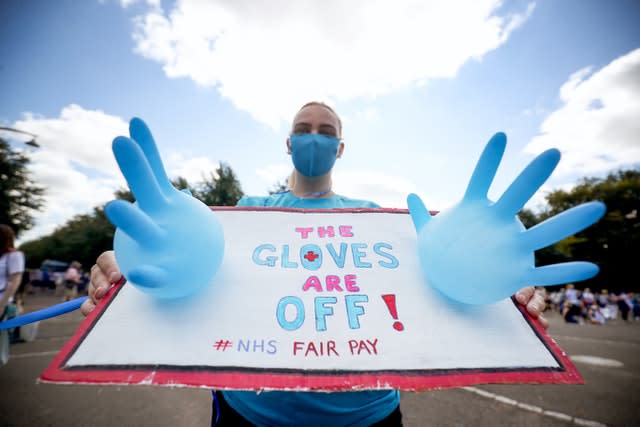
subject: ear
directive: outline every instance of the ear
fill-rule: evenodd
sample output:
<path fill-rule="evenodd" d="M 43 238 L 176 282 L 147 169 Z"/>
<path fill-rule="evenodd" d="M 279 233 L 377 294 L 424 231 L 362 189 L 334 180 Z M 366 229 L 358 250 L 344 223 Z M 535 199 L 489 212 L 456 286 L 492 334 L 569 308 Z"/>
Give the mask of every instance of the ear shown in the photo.
<path fill-rule="evenodd" d="M 337 153 L 337 158 L 341 158 L 344 150 L 345 144 L 341 142 L 339 145 Z"/>
<path fill-rule="evenodd" d="M 287 138 L 286 141 L 287 150 L 287 154 L 291 155 L 291 145 L 290 138 Z"/>

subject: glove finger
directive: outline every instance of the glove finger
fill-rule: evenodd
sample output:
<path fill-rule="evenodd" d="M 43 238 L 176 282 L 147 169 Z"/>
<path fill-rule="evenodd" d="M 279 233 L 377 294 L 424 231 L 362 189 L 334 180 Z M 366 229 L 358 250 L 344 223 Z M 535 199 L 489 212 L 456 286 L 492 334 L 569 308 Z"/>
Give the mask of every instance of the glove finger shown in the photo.
<path fill-rule="evenodd" d="M 526 247 L 531 250 L 535 250 L 543 248 L 574 234 L 584 229 L 599 220 L 604 214 L 606 209 L 604 204 L 600 202 L 589 202 L 575 207 L 556 215 L 529 229 L 523 233 L 523 242 Z"/>
<path fill-rule="evenodd" d="M 168 275 L 167 271 L 158 266 L 148 265 L 140 265 L 130 271 L 128 275 L 130 281 L 141 287 L 152 288 L 158 288 L 167 285 L 168 279 Z"/>
<path fill-rule="evenodd" d="M 159 210 L 166 205 L 166 199 L 160 188 L 151 168 L 142 150 L 134 141 L 129 138 L 123 137 L 118 137 L 113 140 L 112 148 L 118 164 L 132 192 L 139 204 L 140 208 L 146 212 Z"/>
<path fill-rule="evenodd" d="M 131 138 L 136 141 L 142 150 L 161 190 L 167 196 L 175 190 L 167 175 L 154 139 L 148 127 L 144 121 L 138 118 L 133 118 L 130 122 L 129 130 Z"/>
<path fill-rule="evenodd" d="M 495 204 L 496 211 L 503 217 L 511 217 L 517 214 L 527 202 L 544 183 L 549 177 L 557 165 L 560 159 L 560 152 L 556 149 L 550 149 L 536 157 L 521 173 L 512 183 Z"/>
<path fill-rule="evenodd" d="M 413 193 L 408 195 L 407 199 L 407 203 L 411 218 L 413 222 L 415 228 L 418 233 L 426 224 L 430 220 L 431 216 L 419 196 Z"/>
<path fill-rule="evenodd" d="M 499 132 L 494 135 L 489 141 L 485 147 L 478 161 L 468 185 L 463 200 L 466 201 L 485 199 L 503 155 L 506 145 L 506 134 Z"/>
<path fill-rule="evenodd" d="M 551 285 L 574 282 L 588 279 L 596 275 L 599 271 L 599 267 L 593 263 L 580 261 L 578 262 L 571 262 L 554 264 L 541 267 L 534 268 L 527 279 L 527 282 L 536 285 Z"/>
<path fill-rule="evenodd" d="M 138 243 L 142 247 L 156 246 L 163 243 L 165 233 L 153 220 L 136 206 L 129 202 L 122 200 L 116 200 L 107 204 L 105 208 L 105 213 L 112 224 Z"/>

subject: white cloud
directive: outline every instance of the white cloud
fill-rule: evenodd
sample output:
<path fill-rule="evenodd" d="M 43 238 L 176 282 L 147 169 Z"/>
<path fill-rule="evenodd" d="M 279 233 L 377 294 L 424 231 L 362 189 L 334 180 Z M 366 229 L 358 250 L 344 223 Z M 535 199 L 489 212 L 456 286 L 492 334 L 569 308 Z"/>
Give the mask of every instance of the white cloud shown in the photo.
<path fill-rule="evenodd" d="M 463 0 L 454 2 L 414 0 L 396 1 L 295 1 L 276 0 L 267 2 L 181 0 L 167 13 L 158 7 L 135 19 L 135 51 L 145 57 L 160 63 L 170 78 L 188 77 L 200 85 L 214 86 L 238 108 L 248 112 L 256 119 L 277 128 L 303 102 L 313 99 L 335 102 L 387 93 L 396 88 L 414 84 L 423 84 L 430 79 L 453 77 L 466 60 L 480 58 L 506 41 L 512 31 L 525 22 L 534 9 L 532 3 L 520 14 L 497 16 L 500 0 Z"/>
<path fill-rule="evenodd" d="M 272 164 L 256 170 L 256 174 L 263 180 L 267 188 L 271 189 L 277 183 L 284 183 L 290 175 L 293 169 L 292 164 L 278 163 L 280 164 Z"/>
<path fill-rule="evenodd" d="M 115 135 L 128 135 L 128 124 L 119 117 L 109 115 L 101 111 L 84 109 L 80 106 L 72 104 L 64 108 L 58 118 L 46 118 L 29 113 L 25 114 L 24 119 L 16 122 L 11 126 L 35 134 L 41 147 L 30 154 L 31 161 L 30 170 L 35 181 L 46 188 L 44 211 L 36 214 L 36 227 L 23 235 L 20 240 L 25 241 L 49 233 L 76 214 L 89 212 L 95 207 L 113 198 L 114 191 L 126 185 L 117 168 L 111 149 L 111 142 Z"/>
<path fill-rule="evenodd" d="M 375 121 L 380 119 L 380 115 L 377 109 L 373 107 L 368 107 L 361 111 L 357 111 L 356 113 L 356 117 L 365 121 L 370 122 Z"/>
<path fill-rule="evenodd" d="M 87 110 L 78 105 L 72 104 L 62 109 L 59 117 L 53 118 L 44 117 L 31 113 L 25 113 L 23 120 L 16 121 L 11 126 L 37 135 L 37 141 L 41 148 L 30 150 L 31 163 L 29 168 L 35 181 L 46 188 L 44 211 L 35 214 L 37 226 L 20 236 L 20 243 L 51 233 L 57 227 L 64 225 L 74 215 L 91 212 L 94 207 L 101 205 L 113 199 L 116 190 L 128 187 L 117 165 L 111 149 L 111 144 L 114 137 L 120 135 L 128 135 L 128 123 L 118 116 L 110 115 L 98 110 Z M 218 164 L 203 156 L 193 156 L 191 152 L 175 151 L 162 156 L 169 178 L 185 177 L 191 185 L 200 182 L 218 167 Z"/>
<path fill-rule="evenodd" d="M 134 4 L 137 3 L 141 2 L 141 0 L 119 0 L 120 6 L 125 9 Z M 159 8 L 160 6 L 160 0 L 147 0 L 143 2 L 152 7 Z M 100 0 L 100 2 L 104 2 L 104 0 Z"/>
<path fill-rule="evenodd" d="M 541 134 L 532 139 L 524 149 L 528 152 L 536 154 L 554 146 L 562 151 L 563 158 L 553 176 L 558 177 L 577 174 L 582 176 L 599 174 L 621 167 L 640 164 L 640 48 L 616 59 L 598 71 L 592 73 L 592 66 L 582 69 L 571 75 L 568 80 L 560 89 L 560 98 L 563 102 L 562 106 L 547 117 L 541 125 Z"/>
<path fill-rule="evenodd" d="M 407 208 L 406 199 L 408 194 L 417 192 L 417 186 L 411 182 L 401 177 L 385 175 L 371 171 L 343 172 L 335 171 L 333 178 L 333 188 L 336 193 L 346 195 L 351 198 L 362 199 L 375 202 L 383 207 L 400 208 Z"/>
<path fill-rule="evenodd" d="M 212 172 L 215 176 L 215 171 L 220 165 L 203 156 L 193 156 L 188 152 L 172 152 L 163 157 L 163 161 L 168 175 L 170 179 L 174 179 L 178 177 L 184 177 L 191 185 L 201 182 L 203 178 L 208 179 Z"/>
<path fill-rule="evenodd" d="M 71 159 L 82 167 L 93 169 L 108 175 L 113 175 L 117 169 L 111 150 L 111 142 L 115 135 L 128 135 L 128 124 L 119 117 L 109 115 L 99 110 L 86 110 L 74 103 L 62 109 L 59 117 L 51 119 L 31 113 L 24 113 L 24 119 L 17 122 L 12 126 L 38 135 L 37 140 L 42 148 L 34 153 L 35 159 L 46 165 L 50 162 L 61 161 L 67 162 Z"/>

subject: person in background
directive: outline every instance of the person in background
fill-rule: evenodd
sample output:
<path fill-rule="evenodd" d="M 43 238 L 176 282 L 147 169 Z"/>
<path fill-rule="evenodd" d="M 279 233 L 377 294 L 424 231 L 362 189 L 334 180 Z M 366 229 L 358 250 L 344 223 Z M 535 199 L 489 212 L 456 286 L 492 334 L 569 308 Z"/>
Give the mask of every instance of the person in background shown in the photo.
<path fill-rule="evenodd" d="M 325 393 L 282 391 L 257 392 L 253 391 L 217 391 L 213 393 L 212 424 L 226 426 L 273 425 L 305 425 L 402 426 L 402 416 L 400 410 L 400 394 L 398 390 L 382 390 L 378 391 L 356 391 Z M 263 206 L 314 209 L 353 208 L 375 208 L 380 206 L 370 201 L 353 199 L 334 193 L 332 183 L 332 171 L 334 164 L 343 154 L 345 147 L 342 137 L 342 123 L 335 111 L 327 105 L 319 102 L 311 102 L 304 105 L 296 114 L 285 146 L 292 159 L 295 168 L 288 182 L 290 190 L 266 196 L 251 197 L 245 196 L 239 201 L 238 206 Z M 100 255 L 91 270 L 91 280 L 89 284 L 89 297 L 82 307 L 83 314 L 88 314 L 105 294 L 112 283 L 117 282 L 122 276 L 112 250 Z M 544 306 L 544 300 L 531 286 L 517 292 L 515 296 L 517 301 L 526 307 L 529 313 L 547 327 L 548 323 L 540 314 Z"/>
<path fill-rule="evenodd" d="M 633 318 L 634 322 L 640 321 L 640 295 L 637 293 L 631 292 L 630 294 L 630 298 L 632 305 Z"/>
<path fill-rule="evenodd" d="M 581 324 L 583 320 L 583 314 L 580 305 L 580 301 L 578 293 L 573 284 L 567 284 L 564 291 L 564 299 L 562 307 L 562 315 L 566 323 L 576 323 Z"/>
<path fill-rule="evenodd" d="M 595 303 L 595 297 L 593 293 L 591 292 L 590 288 L 585 288 L 583 292 L 582 291 L 581 299 L 583 307 L 585 311 L 588 311 L 591 306 Z"/>
<path fill-rule="evenodd" d="M 15 249 L 14 245 L 15 235 L 12 228 L 5 224 L 0 224 L 0 320 L 14 317 L 18 314 L 18 309 L 14 301 L 14 295 L 20 286 L 25 268 L 25 258 L 23 253 Z M 19 329 L 10 330 L 11 341 L 14 342 L 19 334 Z"/>
<path fill-rule="evenodd" d="M 608 303 L 608 291 L 607 289 L 603 289 L 598 293 L 596 293 L 596 300 L 598 304 L 601 309 L 606 307 Z"/>
<path fill-rule="evenodd" d="M 565 288 L 564 294 L 564 298 L 565 304 L 579 305 L 579 299 L 578 292 L 575 288 L 573 284 L 567 284 Z"/>
<path fill-rule="evenodd" d="M 73 261 L 65 272 L 63 278 L 64 278 L 65 294 L 64 301 L 68 301 L 72 299 L 77 297 L 78 292 L 78 288 L 81 283 L 81 276 L 80 271 L 81 265 L 78 261 Z"/>
<path fill-rule="evenodd" d="M 618 313 L 617 296 L 612 292 L 607 292 L 607 306 L 610 318 L 610 320 L 615 320 L 617 317 Z"/>
<path fill-rule="evenodd" d="M 583 324 L 584 320 L 582 311 L 579 305 L 577 304 L 566 303 L 563 309 L 562 315 L 566 323 Z"/>
<path fill-rule="evenodd" d="M 632 308 L 632 304 L 627 292 L 621 291 L 617 297 L 617 303 L 620 314 L 623 321 L 628 322 L 629 318 L 629 313 Z"/>
<path fill-rule="evenodd" d="M 561 307 L 563 300 L 563 291 L 561 290 L 555 290 L 550 293 L 550 308 L 553 313 L 560 313 L 561 311 Z"/>
<path fill-rule="evenodd" d="M 600 308 L 596 303 L 588 307 L 587 314 L 587 319 L 591 324 L 604 325 L 606 321 L 605 317 Z"/>
<path fill-rule="evenodd" d="M 606 320 L 610 320 L 613 318 L 613 314 L 609 306 L 609 293 L 607 289 L 603 289 L 598 293 L 596 295 L 596 300 L 601 312 Z"/>

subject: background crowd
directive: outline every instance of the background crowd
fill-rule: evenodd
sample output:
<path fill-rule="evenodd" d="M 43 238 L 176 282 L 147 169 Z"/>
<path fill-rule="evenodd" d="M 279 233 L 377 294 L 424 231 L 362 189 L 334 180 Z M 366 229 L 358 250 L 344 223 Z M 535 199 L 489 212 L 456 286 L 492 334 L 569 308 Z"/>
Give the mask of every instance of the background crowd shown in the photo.
<path fill-rule="evenodd" d="M 538 289 L 544 295 L 548 310 L 561 314 L 566 322 L 580 324 L 588 323 L 602 325 L 611 320 L 620 319 L 625 322 L 640 321 L 640 293 L 620 291 L 616 293 L 604 289 L 594 292 L 589 288 L 578 289 L 572 284 L 568 284 L 564 288 L 548 291 L 543 288 Z"/>

